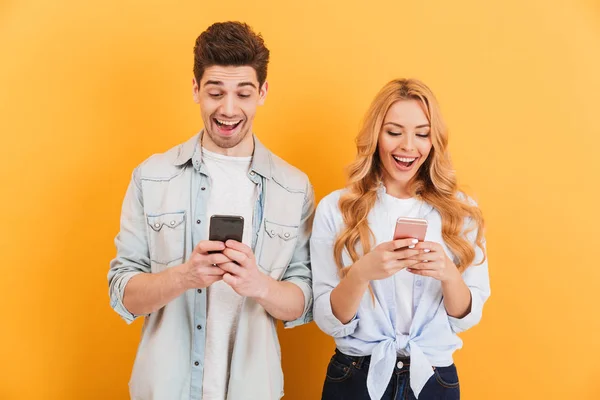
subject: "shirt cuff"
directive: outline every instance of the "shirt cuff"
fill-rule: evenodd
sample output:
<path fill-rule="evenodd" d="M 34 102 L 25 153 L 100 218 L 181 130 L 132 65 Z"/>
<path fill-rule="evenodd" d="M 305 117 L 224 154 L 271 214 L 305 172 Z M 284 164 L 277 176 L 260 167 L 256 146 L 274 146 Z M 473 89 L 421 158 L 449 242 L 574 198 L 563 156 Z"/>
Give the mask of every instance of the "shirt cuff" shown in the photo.
<path fill-rule="evenodd" d="M 123 298 L 126 286 L 132 277 L 139 274 L 144 272 L 127 272 L 116 278 L 116 281 L 111 289 L 111 307 L 125 320 L 127 324 L 131 324 L 134 320 L 143 315 L 135 315 L 127 310 L 123 303 Z"/>
<path fill-rule="evenodd" d="M 483 299 L 475 293 L 472 288 L 469 288 L 471 295 L 471 309 L 469 313 L 465 316 L 461 318 L 457 318 L 448 316 L 452 329 L 455 333 L 459 333 L 467 330 L 474 326 L 481 320 L 483 304 Z"/>
<path fill-rule="evenodd" d="M 298 319 L 291 321 L 284 321 L 284 328 L 291 328 L 311 322 L 313 319 L 312 307 L 313 303 L 312 289 L 311 285 L 301 278 L 295 277 L 290 277 L 284 281 L 292 283 L 300 288 L 304 295 L 304 309 L 302 315 Z"/>
<path fill-rule="evenodd" d="M 355 315 L 348 323 L 344 324 L 334 315 L 331 306 L 331 291 L 330 291 L 320 296 L 318 301 L 317 308 L 318 318 L 315 320 L 320 328 L 326 333 L 335 338 L 339 338 L 347 336 L 355 332 L 359 321 L 358 315 Z"/>

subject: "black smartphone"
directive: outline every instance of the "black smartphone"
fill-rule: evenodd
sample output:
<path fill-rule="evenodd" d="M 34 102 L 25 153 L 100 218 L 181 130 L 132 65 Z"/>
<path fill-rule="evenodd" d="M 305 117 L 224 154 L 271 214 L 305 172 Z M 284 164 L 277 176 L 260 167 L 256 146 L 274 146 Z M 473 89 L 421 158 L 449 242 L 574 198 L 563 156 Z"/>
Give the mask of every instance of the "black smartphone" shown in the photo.
<path fill-rule="evenodd" d="M 230 215 L 214 215 L 210 217 L 209 236 L 209 240 L 225 242 L 228 240 L 233 240 L 241 242 L 243 237 L 244 219 L 242 216 Z"/>

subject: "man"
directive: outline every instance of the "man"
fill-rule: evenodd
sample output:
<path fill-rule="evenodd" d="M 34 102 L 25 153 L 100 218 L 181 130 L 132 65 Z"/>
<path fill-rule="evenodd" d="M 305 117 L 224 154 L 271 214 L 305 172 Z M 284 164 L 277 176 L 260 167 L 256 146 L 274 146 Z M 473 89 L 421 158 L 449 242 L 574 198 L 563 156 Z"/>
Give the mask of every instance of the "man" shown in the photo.
<path fill-rule="evenodd" d="M 117 256 L 111 263 L 108 276 L 111 305 L 129 324 L 140 315 L 146 318 L 129 386 L 131 398 L 147 400 L 280 399 L 283 395 L 283 377 L 274 319 L 284 320 L 287 328 L 312 321 L 312 295 L 308 240 L 314 208 L 314 194 L 307 176 L 270 152 L 253 135 L 252 126 L 257 107 L 264 103 L 268 88 L 266 78 L 269 53 L 261 38 L 244 23 L 227 22 L 213 24 L 197 38 L 194 50 L 193 99 L 200 107 L 204 128 L 198 135 L 165 153 L 152 156 L 135 169 L 123 203 L 120 231 L 116 238 Z M 220 214 L 244 217 L 243 241 L 208 241 L 210 216 Z"/>

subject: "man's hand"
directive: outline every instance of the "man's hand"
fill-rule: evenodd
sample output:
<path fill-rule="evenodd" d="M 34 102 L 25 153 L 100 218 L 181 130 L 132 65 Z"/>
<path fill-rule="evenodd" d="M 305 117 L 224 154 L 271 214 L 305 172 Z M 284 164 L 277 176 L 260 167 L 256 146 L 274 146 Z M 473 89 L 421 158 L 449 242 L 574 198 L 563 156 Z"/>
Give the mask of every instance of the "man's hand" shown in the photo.
<path fill-rule="evenodd" d="M 221 251 L 225 249 L 225 245 L 221 242 L 215 241 L 200 241 L 193 251 L 188 261 L 182 265 L 182 283 L 186 289 L 199 288 L 205 288 L 222 279 L 225 271 L 217 266 L 220 264 L 230 262 L 230 258 L 221 253 L 208 254 L 209 251 Z"/>
<path fill-rule="evenodd" d="M 219 268 L 225 272 L 222 277 L 223 281 L 232 287 L 236 293 L 242 296 L 258 299 L 263 299 L 267 296 L 270 277 L 262 273 L 257 267 L 255 257 L 251 248 L 242 243 L 232 240 L 228 240 L 225 244 L 225 248 L 222 254 L 227 257 L 227 261 L 218 264 Z"/>

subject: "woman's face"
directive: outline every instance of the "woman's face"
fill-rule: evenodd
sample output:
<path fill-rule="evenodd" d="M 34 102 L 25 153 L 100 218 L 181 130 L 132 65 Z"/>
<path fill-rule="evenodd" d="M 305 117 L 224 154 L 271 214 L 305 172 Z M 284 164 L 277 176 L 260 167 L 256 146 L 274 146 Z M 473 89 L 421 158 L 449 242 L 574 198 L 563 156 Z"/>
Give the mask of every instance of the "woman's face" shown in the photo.
<path fill-rule="evenodd" d="M 409 197 L 410 195 L 407 191 L 407 184 L 416 174 L 429 155 L 432 145 L 430 134 L 430 124 L 420 102 L 416 100 L 401 100 L 393 104 L 389 109 L 385 117 L 378 139 L 378 152 L 383 168 L 383 177 L 387 192 L 395 197 Z"/>

